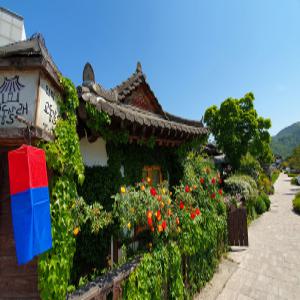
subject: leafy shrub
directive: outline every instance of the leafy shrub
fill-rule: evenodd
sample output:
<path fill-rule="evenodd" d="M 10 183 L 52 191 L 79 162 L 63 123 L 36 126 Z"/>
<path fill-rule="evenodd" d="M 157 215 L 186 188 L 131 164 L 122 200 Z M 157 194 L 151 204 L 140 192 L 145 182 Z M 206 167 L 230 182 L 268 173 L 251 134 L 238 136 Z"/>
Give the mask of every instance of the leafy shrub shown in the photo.
<path fill-rule="evenodd" d="M 259 197 L 262 198 L 266 206 L 266 209 L 269 210 L 271 203 L 270 199 L 268 195 L 264 193 L 261 193 Z"/>
<path fill-rule="evenodd" d="M 295 212 L 300 213 L 300 193 L 298 193 L 295 197 L 293 201 L 293 208 Z"/>
<path fill-rule="evenodd" d="M 225 180 L 225 190 L 230 194 L 234 196 L 235 195 L 239 196 L 242 199 L 244 199 L 247 211 L 248 222 L 249 221 L 256 218 L 255 202 L 258 195 L 257 185 L 253 178 L 249 176 L 245 175 L 234 175 Z"/>
<path fill-rule="evenodd" d="M 298 185 L 298 181 L 296 177 L 293 177 L 291 180 L 291 184 L 294 185 Z"/>
<path fill-rule="evenodd" d="M 276 170 L 273 171 L 271 177 L 272 184 L 274 184 L 277 180 L 280 174 L 280 171 L 276 169 Z"/>
<path fill-rule="evenodd" d="M 291 173 L 286 174 L 289 176 L 287 177 L 294 178 L 298 176 L 298 174 L 292 173 Z"/>
<path fill-rule="evenodd" d="M 225 188 L 228 193 L 232 195 L 239 194 L 243 197 L 246 201 L 251 199 L 252 198 L 256 198 L 258 193 L 257 189 L 257 185 L 253 178 L 247 175 L 234 175 L 225 180 Z"/>
<path fill-rule="evenodd" d="M 184 299 L 184 286 L 181 271 L 181 265 L 182 261 L 179 249 L 175 242 L 173 242 L 165 246 L 161 245 L 151 253 L 148 253 L 144 255 L 139 265 L 130 276 L 128 281 L 126 281 L 124 288 L 123 299 L 165 299 L 168 294 L 170 299 Z"/>
<path fill-rule="evenodd" d="M 274 188 L 271 181 L 268 176 L 264 173 L 262 173 L 259 175 L 258 182 L 258 188 L 260 191 L 270 195 L 274 193 Z"/>
<path fill-rule="evenodd" d="M 258 196 L 255 202 L 255 209 L 256 213 L 260 215 L 261 214 L 263 214 L 266 210 L 267 212 L 267 207 L 263 197 L 261 196 L 262 195 Z"/>
<path fill-rule="evenodd" d="M 153 188 L 146 182 L 139 183 L 134 187 L 124 186 L 119 194 L 114 196 L 115 201 L 114 212 L 122 228 L 129 228 L 140 224 L 145 225 L 152 238 L 152 252 L 144 254 L 141 263 L 125 283 L 123 299 L 188 299 L 208 281 L 212 276 L 222 253 L 226 250 L 227 234 L 226 209 L 223 199 L 223 192 L 218 185 L 221 181 L 219 176 L 209 163 L 193 153 L 184 160 L 184 177 L 180 185 L 173 187 L 173 194 L 171 195 L 166 185 Z M 182 271 L 182 260 L 186 268 L 188 286 L 184 287 Z M 161 227 L 164 221 L 165 226 Z"/>
<path fill-rule="evenodd" d="M 256 180 L 262 170 L 262 169 L 259 162 L 249 153 L 248 153 L 242 157 L 241 160 L 239 170 L 240 173 L 245 174 L 250 176 Z"/>

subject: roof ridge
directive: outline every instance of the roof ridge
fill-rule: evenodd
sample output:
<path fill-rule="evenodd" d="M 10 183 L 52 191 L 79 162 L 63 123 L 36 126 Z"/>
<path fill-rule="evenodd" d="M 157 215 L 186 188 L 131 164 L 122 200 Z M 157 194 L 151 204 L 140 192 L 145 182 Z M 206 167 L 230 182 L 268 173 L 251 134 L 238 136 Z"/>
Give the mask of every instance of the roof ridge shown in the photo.
<path fill-rule="evenodd" d="M 143 73 L 141 63 L 139 62 L 137 62 L 137 66 L 135 72 L 132 73 L 127 79 L 123 81 L 119 84 L 115 86 L 112 90 L 116 90 L 118 93 L 118 94 L 122 93 L 124 89 L 128 88 L 128 85 L 133 81 L 137 81 L 137 83 L 140 83 L 136 86 L 143 82 L 138 82 L 143 76 L 145 81 L 146 79 L 146 75 Z"/>
<path fill-rule="evenodd" d="M 45 67 L 46 69 L 49 68 L 51 69 L 50 73 L 57 78 L 55 79 L 58 85 L 59 77 L 61 74 L 58 68 L 54 62 L 52 57 L 49 52 L 46 46 L 44 37 L 40 33 L 36 33 L 29 38 L 25 40 L 19 41 L 5 45 L 0 48 L 0 58 L 7 58 L 20 56 L 24 56 L 28 57 L 33 56 L 39 56 L 47 62 L 48 67 Z"/>

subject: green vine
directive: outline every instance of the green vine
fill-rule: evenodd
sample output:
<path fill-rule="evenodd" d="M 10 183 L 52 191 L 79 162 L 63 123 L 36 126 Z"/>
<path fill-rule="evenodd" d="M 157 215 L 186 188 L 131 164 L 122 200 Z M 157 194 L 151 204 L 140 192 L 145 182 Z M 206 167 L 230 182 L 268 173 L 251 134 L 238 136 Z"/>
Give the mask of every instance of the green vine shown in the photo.
<path fill-rule="evenodd" d="M 106 112 L 101 111 L 101 112 L 92 104 L 88 102 L 85 105 L 88 117 L 87 122 L 87 126 L 91 129 L 99 133 L 106 141 L 110 141 L 114 143 L 115 144 L 125 144 L 128 142 L 129 136 L 129 132 L 126 130 L 122 130 L 114 131 L 109 128 L 110 123 L 111 125 L 111 120 L 109 116 Z"/>
<path fill-rule="evenodd" d="M 190 151 L 195 151 L 200 152 L 202 147 L 206 144 L 208 139 L 208 135 L 202 135 L 202 136 L 195 138 L 182 144 L 178 147 L 176 152 L 181 159 L 185 159 L 187 155 Z"/>
<path fill-rule="evenodd" d="M 153 136 L 151 136 L 147 139 L 142 139 L 137 141 L 137 144 L 141 146 L 145 146 L 153 149 L 155 147 L 156 143 L 156 138 Z"/>
<path fill-rule="evenodd" d="M 59 101 L 60 113 L 62 117 L 57 123 L 54 131 L 55 139 L 53 142 L 45 143 L 41 143 L 41 147 L 45 149 L 48 168 L 52 169 L 54 174 L 50 184 L 51 198 L 51 211 L 52 233 L 53 246 L 51 250 L 45 253 L 39 257 L 38 268 L 40 295 L 42 299 L 65 299 L 70 281 L 70 273 L 73 263 L 73 258 L 76 247 L 76 237 L 80 230 L 80 226 L 89 220 L 93 224 L 92 231 L 97 232 L 102 228 L 111 222 L 111 216 L 102 211 L 102 206 L 98 204 L 87 206 L 85 202 L 78 196 L 77 189 L 77 184 L 82 184 L 84 180 L 84 167 L 79 146 L 79 139 L 76 130 L 76 126 L 77 120 L 75 111 L 79 104 L 76 89 L 71 81 L 66 78 L 61 78 L 60 82 L 65 91 L 64 99 Z"/>
<path fill-rule="evenodd" d="M 108 114 L 107 113 L 98 111 L 94 105 L 86 101 L 85 106 L 88 117 L 87 122 L 88 127 L 95 129 L 97 131 L 102 131 L 104 127 L 111 124 L 111 120 Z"/>
<path fill-rule="evenodd" d="M 79 193 L 85 200 L 87 204 L 98 202 L 104 207 L 106 211 L 111 211 L 114 202 L 111 197 L 117 193 L 122 185 L 133 185 L 141 180 L 143 175 L 143 167 L 148 165 L 160 165 L 165 180 L 169 179 L 170 184 L 177 184 L 182 175 L 181 164 L 178 162 L 177 157 L 170 148 L 157 147 L 151 148 L 134 144 L 119 144 L 109 141 L 106 145 L 107 154 L 109 158 L 107 166 L 86 167 L 84 184 L 78 188 Z M 93 273 L 94 269 L 101 270 L 107 267 L 108 262 L 109 248 L 111 236 L 116 232 L 117 227 L 116 223 L 108 227 L 97 235 L 91 234 L 89 222 L 83 226 L 76 245 L 76 251 L 74 259 L 74 265 L 72 269 L 72 284 L 77 285 L 80 278 L 88 274 Z M 122 165 L 124 168 L 124 178 L 121 174 L 120 169 Z"/>

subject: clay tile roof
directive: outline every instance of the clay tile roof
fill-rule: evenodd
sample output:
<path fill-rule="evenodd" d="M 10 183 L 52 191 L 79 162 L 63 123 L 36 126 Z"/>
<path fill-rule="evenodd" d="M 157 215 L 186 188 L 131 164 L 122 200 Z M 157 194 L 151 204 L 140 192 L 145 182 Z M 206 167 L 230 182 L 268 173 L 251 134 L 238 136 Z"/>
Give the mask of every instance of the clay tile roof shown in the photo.
<path fill-rule="evenodd" d="M 137 64 L 136 70 L 128 79 L 124 81 L 119 85 L 118 85 L 113 89 L 117 92 L 118 96 L 118 100 L 122 102 L 130 93 L 136 89 L 142 84 L 146 84 L 147 87 L 149 91 L 153 94 L 156 104 L 160 111 L 163 116 L 164 112 L 161 106 L 154 93 L 149 85 L 146 80 L 146 75 L 143 73 L 141 64 L 139 61 Z"/>
<path fill-rule="evenodd" d="M 0 47 L 0 59 L 8 59 L 18 57 L 24 57 L 28 58 L 33 57 L 40 57 L 45 62 L 40 65 L 45 67 L 48 72 L 52 75 L 57 82 L 60 74 L 60 72 L 54 62 L 45 44 L 45 41 L 42 35 L 38 33 L 33 35 L 33 36 L 26 40 L 13 43 Z"/>
<path fill-rule="evenodd" d="M 193 121 L 184 119 L 163 111 L 157 99 L 155 98 L 163 114 L 156 114 L 125 103 L 124 100 L 127 94 L 138 87 L 142 83 L 146 83 L 148 86 L 151 93 L 152 91 L 146 81 L 146 77 L 142 71 L 141 65 L 139 62 L 137 65 L 136 71 L 125 81 L 111 90 L 106 90 L 102 87 L 92 82 L 84 82 L 83 85 L 78 88 L 79 97 L 86 102 L 89 102 L 95 105 L 99 111 L 103 111 L 114 117 L 134 123 L 143 126 L 159 128 L 164 128 L 194 135 L 202 135 L 208 133 L 208 129 L 203 126 L 202 122 Z"/>

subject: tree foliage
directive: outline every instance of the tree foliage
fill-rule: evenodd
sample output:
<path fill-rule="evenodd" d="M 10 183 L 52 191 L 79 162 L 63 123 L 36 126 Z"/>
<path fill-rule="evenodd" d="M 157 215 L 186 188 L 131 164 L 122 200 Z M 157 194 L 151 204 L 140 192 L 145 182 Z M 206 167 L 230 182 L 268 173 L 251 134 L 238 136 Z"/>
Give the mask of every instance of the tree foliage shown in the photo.
<path fill-rule="evenodd" d="M 300 170 L 300 145 L 294 149 L 292 154 L 291 157 L 288 158 L 287 162 L 289 167 L 296 170 Z"/>
<path fill-rule="evenodd" d="M 205 113 L 204 120 L 211 130 L 219 147 L 223 150 L 232 166 L 236 169 L 239 167 L 242 156 L 246 155 L 248 152 L 263 164 L 272 161 L 272 153 L 270 147 L 270 141 L 271 139 L 268 130 L 271 126 L 271 120 L 259 117 L 254 107 L 254 95 L 251 93 L 247 93 L 243 98 L 239 99 L 228 98 L 221 104 L 220 108 L 214 105 L 207 109 Z"/>

